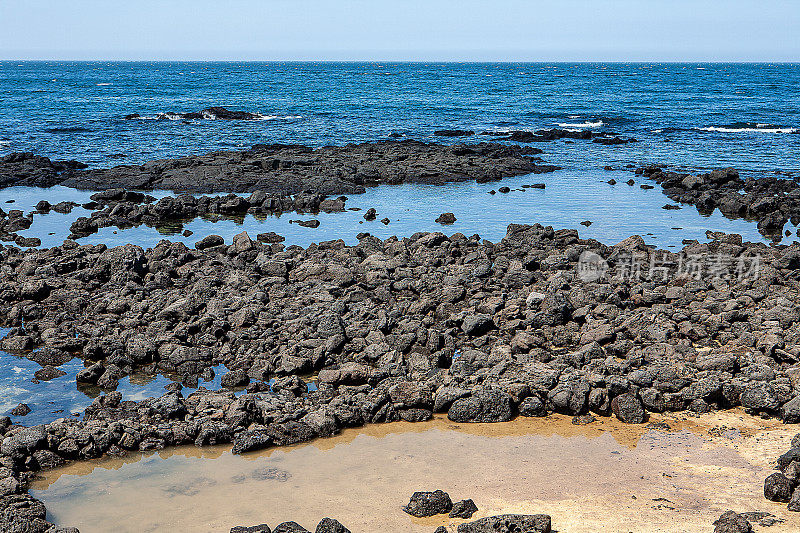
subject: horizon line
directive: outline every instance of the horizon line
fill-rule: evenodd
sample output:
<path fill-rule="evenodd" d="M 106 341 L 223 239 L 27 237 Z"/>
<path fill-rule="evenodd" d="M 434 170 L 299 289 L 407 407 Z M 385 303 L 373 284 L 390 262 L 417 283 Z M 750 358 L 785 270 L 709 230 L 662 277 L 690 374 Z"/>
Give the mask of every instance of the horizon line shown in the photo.
<path fill-rule="evenodd" d="M 609 60 L 477 60 L 435 59 L 430 60 L 418 59 L 403 60 L 399 59 L 249 59 L 133 59 L 111 58 L 8 58 L 0 57 L 0 62 L 41 62 L 85 63 L 96 62 L 136 63 L 146 62 L 151 63 L 300 63 L 354 63 L 419 64 L 567 64 L 767 64 L 796 65 L 800 64 L 800 59 L 794 60 L 623 60 L 619 59 Z"/>

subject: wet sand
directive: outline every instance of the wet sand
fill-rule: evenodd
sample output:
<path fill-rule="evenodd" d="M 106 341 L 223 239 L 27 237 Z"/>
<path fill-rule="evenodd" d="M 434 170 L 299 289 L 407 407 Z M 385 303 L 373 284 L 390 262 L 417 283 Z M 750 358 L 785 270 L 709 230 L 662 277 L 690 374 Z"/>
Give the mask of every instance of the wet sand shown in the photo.
<path fill-rule="evenodd" d="M 552 515 L 554 528 L 562 532 L 658 532 L 713 531 L 712 522 L 725 510 L 770 512 L 786 521 L 768 528 L 776 533 L 800 530 L 800 517 L 763 498 L 763 479 L 772 471 L 772 460 L 784 450 L 797 429 L 731 411 L 695 417 L 684 414 L 651 417 L 651 425 L 627 426 L 607 417 L 585 426 L 572 426 L 570 417 L 556 416 L 494 424 L 455 424 L 443 418 L 417 424 L 395 423 L 348 430 L 333 438 L 241 456 L 232 455 L 228 446 L 203 449 L 189 447 L 74 464 L 49 472 L 32 486 L 32 493 L 46 504 L 51 521 L 79 527 L 81 532 L 224 531 L 235 525 L 270 524 L 293 520 L 311 530 L 323 516 L 335 517 L 355 533 L 379 531 L 430 532 L 441 524 L 453 529 L 465 520 L 436 517 L 416 519 L 400 511 L 413 491 L 443 489 L 455 500 L 473 498 L 480 510 L 472 519 L 503 513 L 546 513 Z"/>

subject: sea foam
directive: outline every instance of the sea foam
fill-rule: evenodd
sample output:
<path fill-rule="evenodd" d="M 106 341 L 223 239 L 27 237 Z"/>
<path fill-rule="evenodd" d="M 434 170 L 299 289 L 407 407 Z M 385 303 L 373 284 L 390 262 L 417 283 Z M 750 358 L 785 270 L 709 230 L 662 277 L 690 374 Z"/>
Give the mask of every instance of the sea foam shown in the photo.
<path fill-rule="evenodd" d="M 564 128 L 568 128 L 587 129 L 603 127 L 606 124 L 601 120 L 593 122 L 586 121 L 582 123 L 557 123 L 558 126 Z"/>
<path fill-rule="evenodd" d="M 768 133 L 797 133 L 797 128 L 784 127 L 770 124 L 760 123 L 736 123 L 731 125 L 721 126 L 712 126 L 697 128 L 698 130 L 703 131 L 729 133 L 743 133 L 747 132 Z"/>

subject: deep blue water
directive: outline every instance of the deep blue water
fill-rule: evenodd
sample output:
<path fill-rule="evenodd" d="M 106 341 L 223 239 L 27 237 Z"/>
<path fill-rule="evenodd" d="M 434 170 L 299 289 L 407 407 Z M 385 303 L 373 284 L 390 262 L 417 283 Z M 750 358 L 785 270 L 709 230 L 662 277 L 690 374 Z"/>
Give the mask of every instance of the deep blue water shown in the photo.
<path fill-rule="evenodd" d="M 0 151 L 31 151 L 59 158 L 72 158 L 102 166 L 198 153 L 221 148 L 243 148 L 259 142 L 298 142 L 316 146 L 386 138 L 394 132 L 429 141 L 437 128 L 460 128 L 476 130 L 539 129 L 563 124 L 592 125 L 639 139 L 639 144 L 609 147 L 588 143 L 546 145 L 548 159 L 576 169 L 623 163 L 659 162 L 701 168 L 732 165 L 742 170 L 800 170 L 796 155 L 800 147 L 800 136 L 787 133 L 800 127 L 800 64 L 611 64 L 235 63 L 22 62 L 0 61 Z M 214 105 L 260 113 L 268 118 L 256 121 L 215 121 L 123 120 L 131 112 L 152 118 L 160 113 L 198 111 Z"/>

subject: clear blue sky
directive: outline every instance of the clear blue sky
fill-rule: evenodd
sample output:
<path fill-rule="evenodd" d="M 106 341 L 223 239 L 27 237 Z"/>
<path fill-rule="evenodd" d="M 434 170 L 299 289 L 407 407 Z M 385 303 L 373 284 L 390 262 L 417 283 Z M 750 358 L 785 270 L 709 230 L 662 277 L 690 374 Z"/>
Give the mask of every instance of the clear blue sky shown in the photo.
<path fill-rule="evenodd" d="M 593 61 L 800 61 L 800 0 L 326 0 L 0 0 L 0 59 L 142 59 L 243 60 L 406 60 Z"/>

